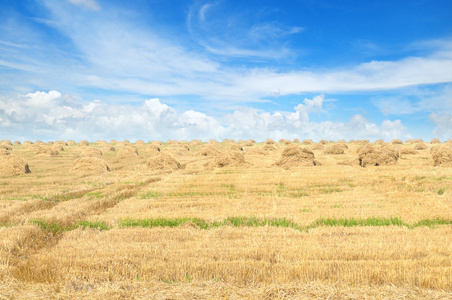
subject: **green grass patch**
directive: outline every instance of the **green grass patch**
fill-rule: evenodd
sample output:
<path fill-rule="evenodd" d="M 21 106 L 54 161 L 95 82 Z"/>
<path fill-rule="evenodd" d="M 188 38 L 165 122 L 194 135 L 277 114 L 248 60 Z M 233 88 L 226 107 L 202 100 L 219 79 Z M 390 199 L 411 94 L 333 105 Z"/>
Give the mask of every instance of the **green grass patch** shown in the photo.
<path fill-rule="evenodd" d="M 437 192 L 438 195 L 443 195 L 445 191 L 445 189 L 444 188 L 440 188 Z"/>
<path fill-rule="evenodd" d="M 452 225 L 452 219 L 439 218 L 425 219 L 419 221 L 411 224 L 403 222 L 399 217 L 383 218 L 375 217 L 363 218 L 320 218 L 306 226 L 301 226 L 293 221 L 286 218 L 266 218 L 233 216 L 227 218 L 222 221 L 209 222 L 198 218 L 175 218 L 123 219 L 118 222 L 119 228 L 136 227 L 152 228 L 159 227 L 167 227 L 174 228 L 188 223 L 196 225 L 200 229 L 206 230 L 225 226 L 242 227 L 263 227 L 267 226 L 289 228 L 306 232 L 312 229 L 320 227 L 360 227 L 371 226 L 375 227 L 394 226 L 406 227 L 412 229 L 423 226 L 431 228 L 441 225 Z M 108 230 L 112 228 L 103 222 L 93 221 L 80 221 L 73 225 L 61 225 L 57 223 L 52 223 L 41 220 L 31 220 L 30 223 L 34 224 L 47 231 L 56 233 L 73 230 L 77 228 L 88 229 Z"/>
<path fill-rule="evenodd" d="M 98 191 L 94 191 L 89 193 L 88 193 L 85 195 L 93 197 L 98 199 L 101 198 L 105 197 L 104 193 L 103 195 L 102 192 Z"/>
<path fill-rule="evenodd" d="M 42 229 L 48 231 L 55 233 L 66 231 L 74 229 L 74 227 L 72 226 L 64 226 L 60 224 L 56 223 L 47 222 L 43 220 L 30 220 L 29 222 L 36 225 Z"/>
<path fill-rule="evenodd" d="M 140 195 L 140 199 L 147 199 L 158 198 L 162 197 L 162 194 L 159 192 L 154 191 L 150 191 L 144 194 Z"/>
<path fill-rule="evenodd" d="M 83 229 L 89 228 L 94 229 L 105 230 L 109 230 L 110 228 L 104 222 L 92 221 L 82 221 L 78 222 L 76 227 L 79 227 Z"/>

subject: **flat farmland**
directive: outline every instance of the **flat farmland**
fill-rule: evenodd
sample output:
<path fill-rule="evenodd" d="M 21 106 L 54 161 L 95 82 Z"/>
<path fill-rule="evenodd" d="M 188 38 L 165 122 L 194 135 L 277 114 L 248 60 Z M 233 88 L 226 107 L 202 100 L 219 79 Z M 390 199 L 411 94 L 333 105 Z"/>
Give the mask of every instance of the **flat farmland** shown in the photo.
<path fill-rule="evenodd" d="M 397 152 L 396 163 L 362 166 L 364 160 L 358 157 L 364 143 L 296 143 L 212 142 L 170 142 L 164 143 L 101 142 L 85 144 L 57 143 L 50 145 L 37 143 L 6 145 L 3 156 L 21 157 L 27 164 L 31 173 L 0 176 L 0 295 L 7 299 L 133 298 L 138 299 L 274 299 L 388 299 L 450 299 L 452 295 L 452 167 L 435 165 L 431 149 L 439 145 L 426 143 L 426 149 L 415 150 L 412 143 L 388 145 Z M 344 154 L 332 154 L 326 150 L 337 144 L 342 144 Z M 288 157 L 290 150 L 309 149 L 298 156 Z"/>

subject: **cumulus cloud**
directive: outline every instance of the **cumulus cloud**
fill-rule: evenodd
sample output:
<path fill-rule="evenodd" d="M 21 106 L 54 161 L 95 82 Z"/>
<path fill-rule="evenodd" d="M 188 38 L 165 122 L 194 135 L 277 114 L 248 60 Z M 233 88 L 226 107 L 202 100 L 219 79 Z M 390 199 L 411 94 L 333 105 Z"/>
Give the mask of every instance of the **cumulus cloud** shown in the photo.
<path fill-rule="evenodd" d="M 147 99 L 137 106 L 112 104 L 99 100 L 84 102 L 76 101 L 71 97 L 56 91 L 38 91 L 13 98 L 4 96 L 0 98 L 0 128 L 4 138 L 15 139 L 43 139 L 47 140 L 70 139 L 131 139 L 165 140 L 172 139 L 206 139 L 214 138 L 220 140 L 225 138 L 265 140 L 267 138 L 279 139 L 310 138 L 317 140 L 324 138 L 329 139 L 378 139 L 407 138 L 406 127 L 398 120 L 392 121 L 386 120 L 379 124 L 373 123 L 361 115 L 355 115 L 347 122 L 333 122 L 329 121 L 311 122 L 309 116 L 313 113 L 320 114 L 324 112 L 323 105 L 327 100 L 323 94 L 307 99 L 294 107 L 293 111 L 277 112 L 273 113 L 249 107 L 243 107 L 228 114 L 219 120 L 198 111 L 191 110 L 180 112 L 156 98 Z"/>
<path fill-rule="evenodd" d="M 439 138 L 444 140 L 451 139 L 452 137 L 452 114 L 442 113 L 433 113 L 429 115 L 429 118 L 436 126 L 433 132 L 435 136 Z"/>

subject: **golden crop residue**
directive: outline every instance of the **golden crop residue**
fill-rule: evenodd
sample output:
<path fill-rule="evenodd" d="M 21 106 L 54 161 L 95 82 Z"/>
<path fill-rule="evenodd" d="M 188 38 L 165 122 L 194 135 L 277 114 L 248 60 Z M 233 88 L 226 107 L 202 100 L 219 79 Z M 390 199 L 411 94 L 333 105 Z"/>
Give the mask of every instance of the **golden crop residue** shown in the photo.
<path fill-rule="evenodd" d="M 394 298 L 408 294 L 415 298 L 447 299 L 452 291 L 452 171 L 446 162 L 439 166 L 435 161 L 439 153 L 432 144 L 425 144 L 426 149 L 417 150 L 414 144 L 371 145 L 362 141 L 351 143 L 293 143 L 287 141 L 261 143 L 225 141 L 221 142 L 181 142 L 154 143 L 136 142 L 58 143 L 57 155 L 42 155 L 35 150 L 47 147 L 28 143 L 9 145 L 0 158 L 15 155 L 15 162 L 26 162 L 29 173 L 22 165 L 0 176 L 0 295 L 22 298 L 76 297 L 111 298 L 121 295 L 127 298 L 197 298 L 201 299 L 234 298 L 268 299 L 273 298 Z M 5 165 L 12 159 L 3 159 Z"/>

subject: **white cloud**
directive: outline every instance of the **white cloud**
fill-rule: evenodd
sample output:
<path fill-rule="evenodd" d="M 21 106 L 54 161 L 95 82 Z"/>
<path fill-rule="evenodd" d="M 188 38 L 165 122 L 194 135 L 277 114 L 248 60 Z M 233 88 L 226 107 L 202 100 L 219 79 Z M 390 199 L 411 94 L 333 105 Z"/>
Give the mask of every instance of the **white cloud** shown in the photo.
<path fill-rule="evenodd" d="M 179 139 L 177 140 L 199 138 L 205 140 L 212 138 L 220 140 L 225 138 L 265 140 L 267 138 L 279 139 L 310 138 L 317 140 L 322 139 L 378 139 L 407 138 L 406 127 L 398 120 L 393 121 L 385 120 L 379 125 L 371 122 L 361 115 L 355 115 L 347 122 L 333 122 L 329 121 L 313 122 L 308 119 L 311 113 L 324 113 L 323 105 L 327 100 L 322 94 L 311 99 L 306 99 L 295 107 L 293 111 L 277 112 L 273 113 L 243 106 L 218 120 L 201 112 L 191 110 L 180 112 L 156 98 L 147 99 L 137 106 L 108 104 L 100 99 L 84 103 L 75 100 L 56 91 L 43 92 L 39 91 L 14 98 L 0 97 L 0 129 L 4 136 L 1 138 L 20 139 L 44 139 L 48 140 L 71 139 L 107 140 L 112 138 L 134 140 L 139 139 L 158 140 Z"/>
<path fill-rule="evenodd" d="M 451 139 L 452 137 L 452 114 L 442 113 L 433 113 L 429 115 L 429 119 L 433 122 L 434 122 L 436 126 L 433 132 L 435 137 L 445 140 Z"/>
<path fill-rule="evenodd" d="M 439 86 L 414 87 L 400 91 L 396 95 L 381 97 L 375 97 L 372 102 L 377 106 L 382 113 L 386 115 L 397 115 L 412 114 L 418 112 L 422 112 L 426 113 L 438 111 L 452 113 L 452 84 L 439 85 Z"/>
<path fill-rule="evenodd" d="M 68 0 L 68 2 L 74 4 L 74 5 L 78 5 L 92 10 L 99 10 L 100 8 L 99 4 L 95 1 L 97 0 Z"/>

